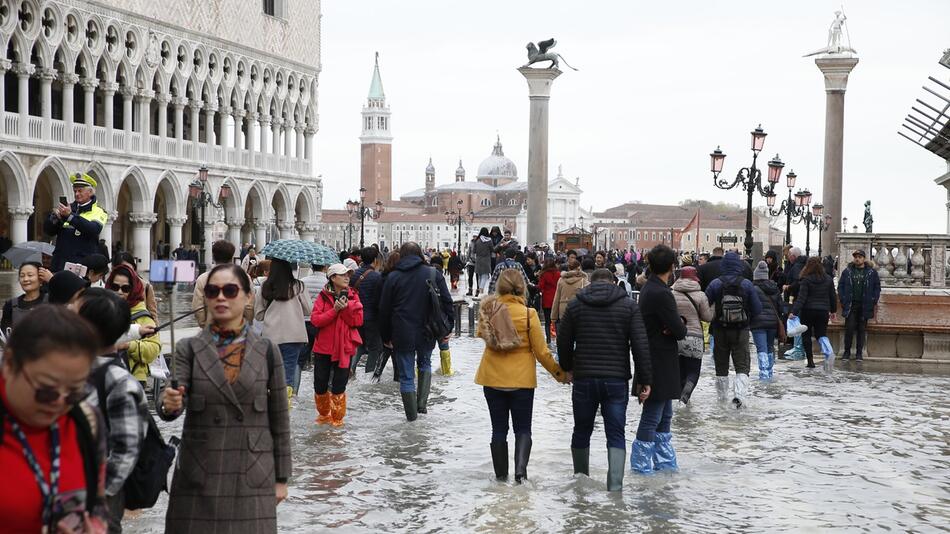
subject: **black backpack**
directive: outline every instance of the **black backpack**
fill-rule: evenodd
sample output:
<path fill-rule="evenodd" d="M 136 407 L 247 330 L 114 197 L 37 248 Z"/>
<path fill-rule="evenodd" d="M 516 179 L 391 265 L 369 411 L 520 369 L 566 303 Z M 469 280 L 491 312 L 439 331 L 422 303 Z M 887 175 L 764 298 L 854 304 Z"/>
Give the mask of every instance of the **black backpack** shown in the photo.
<path fill-rule="evenodd" d="M 749 321 L 745 300 L 746 296 L 741 286 L 743 278 L 740 276 L 736 276 L 730 281 L 720 277 L 722 284 L 721 295 L 716 304 L 716 320 L 719 325 L 725 328 L 742 328 L 748 325 Z"/>
<path fill-rule="evenodd" d="M 146 414 L 147 431 L 140 448 L 138 458 L 132 471 L 126 480 L 123 487 L 126 509 L 134 510 L 153 507 L 162 491 L 167 491 L 167 474 L 175 458 L 176 450 L 173 442 L 177 439 L 172 437 L 173 444 L 166 444 L 151 414 Z M 105 418 L 107 430 L 109 425 L 105 385 L 105 379 L 109 366 L 122 364 L 118 358 L 94 370 L 89 380 L 96 388 L 99 401 L 99 408 Z"/>
<path fill-rule="evenodd" d="M 452 325 L 447 319 L 446 315 L 443 311 L 440 296 L 440 292 L 436 281 L 436 277 L 439 273 L 435 268 L 431 268 L 431 272 L 427 282 L 428 289 L 430 300 L 430 307 L 425 326 L 427 332 L 434 340 L 440 340 L 449 335 L 452 331 Z"/>

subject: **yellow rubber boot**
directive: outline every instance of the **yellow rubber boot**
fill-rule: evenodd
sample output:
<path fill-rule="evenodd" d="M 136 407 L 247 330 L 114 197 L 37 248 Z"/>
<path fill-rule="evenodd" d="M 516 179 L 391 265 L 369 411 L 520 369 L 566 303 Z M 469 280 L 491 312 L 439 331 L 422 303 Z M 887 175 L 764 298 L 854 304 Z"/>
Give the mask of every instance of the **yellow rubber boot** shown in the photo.
<path fill-rule="evenodd" d="M 450 350 L 440 350 L 441 371 L 444 376 L 449 376 L 453 374 L 451 362 L 451 354 Z"/>
<path fill-rule="evenodd" d="M 331 409 L 330 394 L 328 391 L 327 393 L 314 395 L 315 403 L 318 415 L 315 421 L 318 424 L 326 424 L 331 422 Z"/>
<path fill-rule="evenodd" d="M 292 407 L 292 400 L 294 393 L 293 386 L 286 386 L 287 391 L 288 409 L 289 411 Z"/>

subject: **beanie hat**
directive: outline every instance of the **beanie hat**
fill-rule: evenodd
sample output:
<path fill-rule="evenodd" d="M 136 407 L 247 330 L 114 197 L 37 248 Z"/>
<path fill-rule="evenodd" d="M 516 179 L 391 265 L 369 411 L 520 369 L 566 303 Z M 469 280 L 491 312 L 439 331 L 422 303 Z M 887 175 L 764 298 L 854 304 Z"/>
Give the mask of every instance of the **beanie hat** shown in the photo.
<path fill-rule="evenodd" d="M 48 300 L 50 304 L 66 305 L 78 292 L 86 287 L 85 281 L 75 274 L 69 271 L 60 271 L 53 275 L 48 284 Z"/>
<path fill-rule="evenodd" d="M 680 271 L 680 279 L 687 279 L 699 282 L 698 272 L 696 268 L 691 266 L 685 266 Z"/>
<path fill-rule="evenodd" d="M 769 280 L 769 270 L 767 265 L 765 261 L 759 261 L 757 266 L 754 271 L 753 276 L 753 280 Z"/>

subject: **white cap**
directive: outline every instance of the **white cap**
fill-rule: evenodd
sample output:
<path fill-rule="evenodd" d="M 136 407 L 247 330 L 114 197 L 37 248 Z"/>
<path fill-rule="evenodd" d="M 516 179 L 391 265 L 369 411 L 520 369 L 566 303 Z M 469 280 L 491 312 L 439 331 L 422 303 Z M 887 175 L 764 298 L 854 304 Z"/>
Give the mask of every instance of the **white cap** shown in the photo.
<path fill-rule="evenodd" d="M 359 267 L 357 263 L 351 258 L 347 258 L 343 261 L 343 265 L 347 270 L 355 272 Z"/>
<path fill-rule="evenodd" d="M 337 263 L 329 266 L 326 273 L 328 278 L 337 275 L 348 275 L 348 269 L 343 264 Z"/>

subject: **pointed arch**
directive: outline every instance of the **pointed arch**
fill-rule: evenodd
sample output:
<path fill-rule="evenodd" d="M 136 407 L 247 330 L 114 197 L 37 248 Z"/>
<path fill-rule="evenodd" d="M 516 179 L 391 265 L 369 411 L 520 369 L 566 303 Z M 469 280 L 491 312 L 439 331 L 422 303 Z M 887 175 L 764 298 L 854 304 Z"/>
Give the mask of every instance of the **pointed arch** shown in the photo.
<path fill-rule="evenodd" d="M 150 194 L 150 189 L 146 178 L 143 171 L 136 165 L 132 165 L 126 169 L 120 174 L 119 189 L 121 191 L 122 185 L 128 182 L 131 196 L 132 206 L 132 211 L 139 212 L 151 212 L 153 209 L 153 198 Z"/>
<path fill-rule="evenodd" d="M 282 222 L 288 222 L 294 220 L 294 206 L 291 202 L 291 197 L 285 183 L 281 183 L 274 191 L 269 205 L 273 207 L 277 213 L 278 219 Z"/>
<path fill-rule="evenodd" d="M 270 197 L 267 194 L 266 188 L 262 182 L 258 181 L 254 181 L 248 191 L 245 201 L 245 210 L 250 210 L 250 216 L 259 221 L 263 221 L 265 212 L 265 204 Z M 268 207 L 270 204 L 266 204 Z"/>
<path fill-rule="evenodd" d="M 68 192 L 72 192 L 68 177 L 69 173 L 62 161 L 57 156 L 49 156 L 36 166 L 36 171 L 31 180 L 35 188 L 36 184 L 43 173 L 48 169 L 53 173 L 56 179 L 54 182 L 59 186 L 59 195 L 69 197 Z M 33 192 L 31 191 L 31 198 Z"/>
<path fill-rule="evenodd" d="M 9 173 L 3 172 L 3 168 L 0 166 L 0 173 L 7 191 L 7 207 L 22 206 L 28 206 L 32 204 L 29 193 L 31 193 L 29 176 L 26 169 L 14 152 L 5 150 L 0 153 L 0 165 L 4 165 L 9 169 Z"/>
<path fill-rule="evenodd" d="M 33 46 L 30 50 L 31 63 L 34 53 L 38 61 L 35 64 L 37 68 L 50 68 L 52 65 L 52 52 L 49 46 L 44 39 L 38 39 L 33 42 Z"/>
<path fill-rule="evenodd" d="M 228 220 L 232 220 L 244 218 L 245 210 L 246 196 L 242 192 L 239 181 L 231 176 L 227 176 L 221 185 L 228 185 L 231 189 L 231 197 L 225 201 L 225 212 Z"/>
<path fill-rule="evenodd" d="M 186 217 L 186 202 L 182 195 L 184 188 L 182 182 L 174 171 L 167 169 L 159 176 L 157 186 L 155 192 L 151 195 L 153 199 L 157 198 L 159 189 L 164 195 L 169 216 L 178 217 Z"/>
<path fill-rule="evenodd" d="M 108 212 L 116 210 L 116 192 L 110 176 L 108 172 L 101 162 L 94 160 L 87 166 L 86 173 L 96 179 L 98 186 L 96 189 L 97 201 L 98 205 L 103 209 Z"/>
<path fill-rule="evenodd" d="M 315 215 L 316 213 L 313 207 L 314 204 L 308 189 L 305 185 L 300 190 L 297 195 L 294 208 L 296 221 L 305 224 L 312 224 L 315 220 Z"/>

